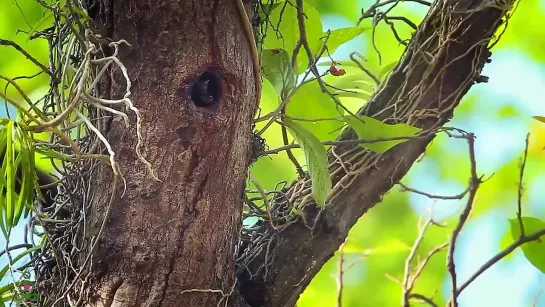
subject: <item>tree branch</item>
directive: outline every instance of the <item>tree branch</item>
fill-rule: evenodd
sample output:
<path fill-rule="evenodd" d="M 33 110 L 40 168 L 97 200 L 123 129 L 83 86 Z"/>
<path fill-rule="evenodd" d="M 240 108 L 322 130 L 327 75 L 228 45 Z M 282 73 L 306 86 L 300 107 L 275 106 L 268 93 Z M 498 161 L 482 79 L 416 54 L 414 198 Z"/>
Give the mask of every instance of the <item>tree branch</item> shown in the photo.
<path fill-rule="evenodd" d="M 360 217 L 381 200 L 382 195 L 401 179 L 424 151 L 435 135 L 432 131 L 448 122 L 461 99 L 480 76 L 482 68 L 490 55 L 488 48 L 495 32 L 510 6 L 503 9 L 486 5 L 489 1 L 451 0 L 438 0 L 432 5 L 428 14 L 415 33 L 402 58 L 387 80 L 367 105 L 357 114 L 370 116 L 388 123 L 407 123 L 422 128 L 424 137 L 419 137 L 399 145 L 381 155 L 369 152 L 354 143 L 338 145 L 328 153 L 334 187 L 327 201 L 327 207 L 321 211 L 311 200 L 308 180 L 300 179 L 282 191 L 282 197 L 277 197 L 271 205 L 277 210 L 296 207 L 301 211 L 301 217 L 282 225 L 276 231 L 268 221 L 261 222 L 251 240 L 245 241 L 240 253 L 253 256 L 239 258 L 239 280 L 242 295 L 251 306 L 293 306 L 301 293 L 327 260 L 332 256 L 346 237 L 350 229 Z M 338 140 L 353 140 L 358 138 L 353 130 L 346 128 Z"/>

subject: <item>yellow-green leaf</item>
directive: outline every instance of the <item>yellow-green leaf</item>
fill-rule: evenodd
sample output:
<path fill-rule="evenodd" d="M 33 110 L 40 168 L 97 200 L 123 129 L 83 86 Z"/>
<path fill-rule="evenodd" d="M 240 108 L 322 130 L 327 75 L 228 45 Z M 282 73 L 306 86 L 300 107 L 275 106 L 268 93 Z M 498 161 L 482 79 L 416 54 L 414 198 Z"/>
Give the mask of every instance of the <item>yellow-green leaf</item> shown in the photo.
<path fill-rule="evenodd" d="M 322 121 L 318 119 L 327 118 L 336 118 L 344 115 L 344 110 L 336 104 L 328 94 L 321 91 L 318 82 L 314 80 L 305 84 L 294 93 L 289 103 L 286 107 L 286 114 L 293 118 L 300 118 L 309 120 L 300 123 L 305 129 L 309 131 L 319 139 L 323 141 L 335 139 L 344 124 L 341 119 L 337 121 L 333 120 Z"/>
<path fill-rule="evenodd" d="M 529 262 L 542 272 L 545 273 L 545 235 L 538 240 L 524 243 L 521 247 L 525 256 Z M 544 229 L 545 229 L 545 222 L 533 217 L 522 217 L 522 223 L 525 235 L 528 235 Z M 519 220 L 516 218 L 509 220 L 511 232 L 513 239 L 516 240 L 520 237 L 521 233 Z"/>
<path fill-rule="evenodd" d="M 364 116 L 357 118 L 353 116 L 345 116 L 344 118 L 346 122 L 357 134 L 360 139 L 365 140 L 370 140 L 396 138 L 395 140 L 389 140 L 366 143 L 361 143 L 361 146 L 365 148 L 378 153 L 382 153 L 397 145 L 406 141 L 421 131 L 421 129 L 405 124 L 392 124 L 394 125 L 387 124 L 373 118 Z"/>
<path fill-rule="evenodd" d="M 15 184 L 16 178 L 15 169 L 18 167 L 15 164 L 14 151 L 15 149 L 13 135 L 14 137 L 14 122 L 10 121 L 6 127 L 7 131 L 6 151 L 4 156 L 3 167 L 4 172 L 3 173 L 6 179 L 6 208 L 5 217 L 6 227 L 10 230 L 13 226 L 11 223 L 13 215 L 14 202 L 15 196 Z"/>
<path fill-rule="evenodd" d="M 326 45 L 327 45 L 329 53 L 333 54 L 339 46 L 353 39 L 362 33 L 367 28 L 359 27 L 350 27 L 348 28 L 342 28 L 333 30 L 329 32 L 329 37 L 328 37 Z M 323 34 L 324 40 L 328 36 L 328 32 L 324 32 Z"/>
<path fill-rule="evenodd" d="M 319 206 L 324 207 L 326 198 L 332 188 L 332 184 L 330 174 L 328 168 L 327 153 L 325 148 L 321 143 L 319 139 L 302 126 L 288 119 L 283 122 L 293 135 L 305 153 L 305 157 L 309 174 L 311 179 L 311 185 L 312 193 L 316 202 Z"/>
<path fill-rule="evenodd" d="M 271 105 L 278 106 L 279 102 L 279 99 L 274 87 L 271 83 L 267 78 L 263 78 L 262 88 L 260 101 L 260 105 L 267 104 Z"/>
<path fill-rule="evenodd" d="M 545 116 L 533 116 L 533 118 L 543 123 L 545 123 Z"/>
<path fill-rule="evenodd" d="M 354 88 L 358 89 L 361 88 L 365 88 L 369 90 L 374 90 L 376 84 L 367 74 L 363 73 L 357 74 L 348 74 L 335 78 L 334 85 L 336 88 L 343 89 L 347 89 Z"/>
<path fill-rule="evenodd" d="M 297 9 L 294 5 L 287 3 L 283 3 L 272 10 L 271 14 L 268 18 L 270 24 L 279 31 L 274 31 L 265 37 L 264 44 L 264 49 L 275 49 L 279 48 L 283 49 L 292 57 L 293 51 L 299 39 L 299 29 L 297 15 Z M 304 9 L 304 19 L 307 41 L 314 55 L 319 51 L 321 44 L 320 39 L 322 35 L 322 25 L 319 12 L 311 5 L 304 0 L 303 11 Z M 296 64 L 294 68 L 295 72 L 299 74 L 305 71 L 309 65 L 309 61 L 304 48 L 301 48 L 297 56 Z"/>

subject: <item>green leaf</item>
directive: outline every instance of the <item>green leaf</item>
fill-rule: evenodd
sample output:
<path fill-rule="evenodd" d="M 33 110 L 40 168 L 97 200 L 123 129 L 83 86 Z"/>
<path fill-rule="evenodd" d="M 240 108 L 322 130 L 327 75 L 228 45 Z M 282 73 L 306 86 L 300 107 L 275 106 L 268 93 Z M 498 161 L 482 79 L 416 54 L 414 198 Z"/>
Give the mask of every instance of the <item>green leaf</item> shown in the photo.
<path fill-rule="evenodd" d="M 299 39 L 299 29 L 297 17 L 297 9 L 293 4 L 286 2 L 273 9 L 269 17 L 271 27 L 275 29 L 270 31 L 264 39 L 264 49 L 283 49 L 292 57 L 293 51 Z M 322 27 L 321 19 L 319 13 L 315 8 L 305 1 L 303 6 L 305 21 L 306 39 L 314 56 L 319 50 L 321 45 Z M 294 69 L 297 74 L 304 72 L 308 68 L 309 60 L 303 47 L 299 51 Z"/>
<path fill-rule="evenodd" d="M 13 221 L 13 225 L 17 225 L 22 214 L 26 216 L 32 207 L 35 196 L 34 190 L 35 182 L 37 181 L 36 176 L 36 172 L 35 155 L 32 142 L 29 136 L 25 131 L 19 130 L 19 140 L 20 146 L 18 158 L 21 162 L 19 163 L 20 171 L 21 188 L 19 193 L 17 205 L 15 209 L 15 215 Z"/>
<path fill-rule="evenodd" d="M 326 198 L 332 188 L 332 183 L 328 167 L 328 162 L 326 149 L 321 143 L 319 139 L 302 126 L 288 119 L 283 122 L 293 135 L 301 147 L 304 152 L 309 174 L 311 179 L 311 183 L 312 193 L 316 202 L 320 207 L 324 207 Z"/>
<path fill-rule="evenodd" d="M 285 2 L 285 0 L 262 0 L 262 5 L 259 5 L 257 9 L 258 9 L 258 12 L 259 20 L 267 20 L 269 17 L 272 11 Z"/>
<path fill-rule="evenodd" d="M 262 84 L 262 88 L 260 101 L 260 105 L 261 109 L 264 105 L 272 105 L 274 109 L 275 108 L 279 105 L 279 98 L 275 89 L 271 83 L 267 78 L 264 78 Z"/>
<path fill-rule="evenodd" d="M 22 215 L 26 217 L 33 207 L 36 196 L 35 191 L 39 191 L 39 186 L 37 181 L 34 144 L 31 133 L 24 130 L 13 121 L 9 121 L 0 130 L 0 156 L 3 158 L 0 170 L 0 191 L 4 191 L 0 195 L 0 227 L 4 235 L 8 238 L 12 227 L 16 226 Z"/>
<path fill-rule="evenodd" d="M 24 251 L 19 254 L 12 259 L 10 264 L 5 265 L 0 272 L 0 279 L 3 279 L 8 272 L 10 268 L 11 267 L 20 260 L 31 253 L 40 250 L 42 247 L 41 243 L 40 245 L 35 246 Z"/>
<path fill-rule="evenodd" d="M 7 130 L 6 126 L 3 126 L 0 131 L 0 156 L 3 156 L 4 158 L 1 165 L 0 172 L 0 191 L 4 191 L 6 188 L 5 172 L 5 168 L 7 140 L 7 133 L 6 135 Z M 4 217 L 6 210 L 7 205 L 6 198 L 4 193 L 0 193 L 0 228 L 7 239 L 8 232 L 6 226 L 5 227 Z"/>
<path fill-rule="evenodd" d="M 354 62 L 350 60 L 337 60 L 334 62 L 342 67 L 350 67 L 359 68 L 359 66 Z M 319 66 L 327 66 L 327 67 L 331 66 L 331 62 L 324 61 L 326 62 L 321 62 L 316 65 Z"/>
<path fill-rule="evenodd" d="M 3 167 L 3 173 L 6 179 L 6 211 L 5 220 L 7 229 L 11 229 L 14 225 L 11 224 L 13 216 L 14 201 L 15 197 L 16 168 L 17 168 L 14 149 L 15 149 L 13 135 L 14 137 L 14 122 L 12 121 L 6 126 L 7 130 L 6 133 L 7 137 L 6 146 L 6 151 L 4 156 Z"/>
<path fill-rule="evenodd" d="M 521 247 L 525 256 L 528 260 L 533 265 L 542 272 L 545 273 L 545 236 L 542 236 L 541 238 L 535 241 L 524 243 Z M 522 222 L 525 235 L 531 234 L 541 230 L 545 229 L 545 222 L 533 217 L 522 217 Z M 519 220 L 517 218 L 509 219 L 511 232 L 513 239 L 516 240 L 520 237 L 521 233 Z"/>
<path fill-rule="evenodd" d="M 363 73 L 357 74 L 347 74 L 342 76 L 336 77 L 333 84 L 336 88 L 345 89 L 362 89 L 364 88 L 370 90 L 374 90 L 376 83 L 372 81 L 372 80 L 367 74 Z"/>
<path fill-rule="evenodd" d="M 300 122 L 301 125 L 322 141 L 335 139 L 344 125 L 341 117 L 339 120 L 319 120 L 325 118 L 337 118 L 344 115 L 344 109 L 337 105 L 329 95 L 322 92 L 316 80 L 305 84 L 294 93 L 286 107 L 286 114 L 293 118 L 306 119 L 310 121 Z M 311 120 L 317 120 L 314 122 Z"/>
<path fill-rule="evenodd" d="M 533 116 L 533 118 L 543 123 L 545 123 L 545 116 Z"/>
<path fill-rule="evenodd" d="M 28 34 L 27 43 L 35 33 L 42 30 L 44 29 L 41 29 L 42 25 L 47 24 L 47 26 L 49 26 L 53 23 L 54 19 L 54 15 L 52 11 L 48 10 L 47 10 L 43 18 L 38 21 L 32 28 L 29 32 Z"/>
<path fill-rule="evenodd" d="M 347 89 L 345 90 L 341 90 L 335 91 L 335 94 L 340 98 L 348 97 L 352 98 L 356 98 L 366 100 L 366 101 L 372 96 L 373 92 L 359 89 Z"/>
<path fill-rule="evenodd" d="M 329 54 L 333 54 L 337 49 L 341 45 L 353 39 L 365 31 L 368 28 L 358 27 L 350 27 L 346 28 L 336 29 L 329 32 L 329 36 L 327 40 L 326 44 L 328 48 Z M 326 31 L 322 35 L 324 41 L 328 34 Z"/>
<path fill-rule="evenodd" d="M 63 5 L 62 11 L 68 15 L 69 16 L 76 17 L 81 20 L 79 22 L 83 23 L 89 20 L 89 17 L 85 11 L 76 6 L 72 5 L 67 6 Z M 62 2 L 66 2 L 67 1 L 63 0 Z"/>
<path fill-rule="evenodd" d="M 383 81 L 385 78 L 392 70 L 398 63 L 398 61 L 394 61 L 390 63 L 383 66 L 379 73 L 377 77 L 379 80 Z"/>
<path fill-rule="evenodd" d="M 393 124 L 395 125 L 386 124 L 380 121 L 370 117 L 363 116 L 359 118 L 352 116 L 345 116 L 344 119 L 349 126 L 355 131 L 360 139 L 366 140 L 370 140 L 386 138 L 408 138 L 414 136 L 421 131 L 421 129 L 405 124 Z M 361 146 L 372 151 L 379 153 L 383 153 L 395 146 L 408 140 L 409 139 L 401 139 L 399 140 L 392 140 L 369 143 L 362 143 Z"/>
<path fill-rule="evenodd" d="M 372 96 L 376 89 L 376 84 L 368 75 L 363 73 L 358 74 L 347 74 L 343 76 L 337 77 L 333 84 L 336 89 L 333 93 L 339 97 L 339 98 L 348 97 L 356 98 L 366 100 L 366 101 Z"/>
<path fill-rule="evenodd" d="M 269 80 L 274 87 L 279 96 L 283 96 L 282 93 L 286 94 L 294 87 L 296 79 L 293 69 L 292 69 L 289 56 L 285 50 L 278 48 L 276 49 L 267 49 L 263 51 L 262 56 L 263 76 Z"/>

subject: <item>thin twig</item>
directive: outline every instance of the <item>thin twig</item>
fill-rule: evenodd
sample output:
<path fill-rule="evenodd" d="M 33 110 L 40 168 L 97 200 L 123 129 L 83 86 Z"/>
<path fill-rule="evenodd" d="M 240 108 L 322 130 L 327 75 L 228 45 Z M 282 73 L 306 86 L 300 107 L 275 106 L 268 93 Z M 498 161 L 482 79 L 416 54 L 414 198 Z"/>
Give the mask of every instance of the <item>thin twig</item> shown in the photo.
<path fill-rule="evenodd" d="M 21 53 L 29 60 L 39 67 L 42 71 L 46 73 L 51 77 L 54 82 L 58 83 L 60 82 L 56 76 L 44 65 L 31 55 L 23 48 L 16 43 L 12 41 L 3 39 L 0 39 L 0 45 L 9 46 L 10 46 L 14 48 Z"/>
<path fill-rule="evenodd" d="M 519 223 L 520 231 L 520 235 L 524 237 L 525 233 L 522 218 L 522 200 L 524 189 L 523 180 L 526 163 L 527 159 L 529 143 L 529 134 L 527 134 L 525 142 L 525 147 L 522 159 L 521 160 L 519 166 L 520 167 L 518 187 L 517 212 L 517 218 Z"/>
<path fill-rule="evenodd" d="M 309 44 L 306 36 L 305 15 L 304 16 L 303 0 L 296 0 L 297 16 L 299 31 L 299 41 L 298 43 L 302 44 L 308 58 L 309 63 L 308 67 L 315 77 L 319 85 L 322 92 L 325 93 L 333 99 L 337 106 L 341 108 L 350 115 L 355 116 L 355 114 L 344 106 L 334 94 L 330 92 L 322 78 L 316 66 L 317 61 L 314 56 L 311 48 Z M 325 45 L 321 47 L 325 50 Z"/>
<path fill-rule="evenodd" d="M 428 136 L 404 136 L 400 137 L 381 138 L 369 139 L 352 139 L 348 140 L 328 141 L 324 141 L 320 143 L 326 146 L 330 145 L 332 146 L 356 144 L 376 143 L 379 142 L 399 140 L 407 140 L 426 137 Z M 289 149 L 299 148 L 302 146 L 299 144 L 290 144 L 288 145 L 282 146 L 271 150 L 263 151 L 262 155 L 276 154 L 282 151 Z"/>
<path fill-rule="evenodd" d="M 447 266 L 450 276 L 451 274 L 452 294 L 452 307 L 458 307 L 457 301 L 458 293 L 456 280 L 457 280 L 455 267 L 454 256 L 456 241 L 461 231 L 468 219 L 471 212 L 474 200 L 478 189 L 482 181 L 477 175 L 475 153 L 474 145 L 475 137 L 472 133 L 465 135 L 469 146 L 469 155 L 471 166 L 470 190 L 468 200 L 459 218 L 459 220 L 453 232 L 447 257 Z"/>
<path fill-rule="evenodd" d="M 457 290 L 458 295 L 465 289 L 478 277 L 487 270 L 493 265 L 508 255 L 523 244 L 529 242 L 539 240 L 543 236 L 545 236 L 545 229 L 542 229 L 529 235 L 523 237 L 519 237 L 516 241 L 500 252 L 490 259 L 479 268 L 474 274 L 470 276 L 468 280 L 461 285 Z"/>
<path fill-rule="evenodd" d="M 417 237 L 405 261 L 404 270 L 404 278 L 402 282 L 402 287 L 403 293 L 402 300 L 402 306 L 407 307 L 409 306 L 409 298 L 407 294 L 410 292 L 409 286 L 409 282 L 411 273 L 411 263 L 421 242 L 422 242 L 424 235 L 428 227 L 433 219 L 429 218 L 420 229 Z"/>
<path fill-rule="evenodd" d="M 349 56 L 352 61 L 373 80 L 376 84 L 376 85 L 380 85 L 380 80 L 369 70 L 362 65 L 355 57 L 355 55 L 357 55 L 361 58 L 363 58 L 363 56 L 357 52 L 351 52 Z"/>
<path fill-rule="evenodd" d="M 261 186 L 259 183 L 252 174 L 251 172 L 248 172 L 250 180 L 254 184 L 256 188 L 259 192 L 262 198 L 268 216 L 270 221 L 271 227 L 276 230 L 277 228 L 274 223 L 273 217 L 270 208 L 270 203 L 268 199 L 267 193 L 265 191 Z"/>
<path fill-rule="evenodd" d="M 425 196 L 432 199 L 449 200 L 457 200 L 461 199 L 469 192 L 470 188 L 469 186 L 462 192 L 458 194 L 450 196 L 438 195 L 433 194 L 414 189 L 414 188 L 407 187 L 407 186 L 400 182 L 397 184 L 401 186 L 401 192 L 410 192 L 421 195 Z"/>
<path fill-rule="evenodd" d="M 438 306 L 432 299 L 425 296 L 421 294 L 417 293 L 411 293 L 410 296 L 410 298 L 413 298 L 421 300 L 425 302 L 429 305 L 434 307 L 438 307 Z"/>
<path fill-rule="evenodd" d="M 337 307 L 342 307 L 342 303 L 343 283 L 343 273 L 344 251 L 344 247 L 348 239 L 344 239 L 346 240 L 340 245 L 338 250 L 339 252 L 339 256 L 337 264 L 338 275 L 337 276 Z"/>

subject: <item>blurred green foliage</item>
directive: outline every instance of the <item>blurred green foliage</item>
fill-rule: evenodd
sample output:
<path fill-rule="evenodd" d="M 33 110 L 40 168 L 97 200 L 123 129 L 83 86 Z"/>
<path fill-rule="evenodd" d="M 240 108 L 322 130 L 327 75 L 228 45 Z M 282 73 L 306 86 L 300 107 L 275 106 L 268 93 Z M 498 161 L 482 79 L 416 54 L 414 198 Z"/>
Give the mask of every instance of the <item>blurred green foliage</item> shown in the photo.
<path fill-rule="evenodd" d="M 397 281 L 403 280 L 404 262 L 417 235 L 417 224 L 429 216 L 429 212 L 416 212 L 411 205 L 410 195 L 395 188 L 384 197 L 383 201 L 361 218 L 351 231 L 344 249 L 344 267 L 350 266 L 344 274 L 343 306 L 401 306 L 402 287 Z M 463 123 L 469 116 L 493 118 L 481 121 L 483 126 L 498 124 L 500 119 L 517 119 L 522 122 L 523 129 L 531 133 L 528 159 L 525 177 L 525 187 L 544 174 L 545 154 L 545 125 L 528 117 L 527 108 L 521 101 L 499 108 L 497 114 L 490 114 L 490 109 L 480 106 L 487 95 L 471 91 L 456 110 L 454 120 L 459 119 Z M 466 144 L 441 136 L 432 143 L 423 158 L 426 166 L 421 171 L 418 164 L 401 182 L 416 186 L 430 193 L 443 182 L 453 181 L 465 188 L 469 175 L 469 163 Z M 513 17 L 509 20 L 507 29 L 493 53 L 504 51 L 511 52 L 513 57 L 530 56 L 541 72 L 545 72 L 545 4 L 536 0 L 520 1 Z M 478 193 L 470 223 L 477 217 L 496 210 L 504 210 L 510 218 L 515 218 L 517 195 L 517 181 L 519 170 L 519 161 L 524 149 L 524 135 L 514 150 L 519 153 L 485 175 L 491 176 L 481 187 Z M 338 252 L 322 269 L 302 296 L 297 306 L 337 306 Z M 449 295 L 444 286 L 449 276 L 446 269 L 445 251 L 433 257 L 423 274 L 416 283 L 415 292 L 433 297 L 438 305 L 444 305 Z M 345 1 L 339 6 L 336 1 L 310 0 L 322 16 L 329 15 L 341 16 L 355 24 L 362 6 L 362 1 Z M 404 48 L 397 43 L 386 24 L 378 26 L 376 44 L 382 55 L 382 64 L 397 61 Z M 450 235 L 458 217 L 457 212 L 445 220 L 446 228 L 430 227 L 417 253 L 423 257 L 434 247 L 445 241 Z M 379 66 L 377 55 L 372 46 L 370 33 L 365 33 L 363 45 L 353 47 L 369 60 L 364 64 L 376 71 Z M 402 3 L 397 14 L 407 16 L 417 24 L 424 15 L 406 11 Z M 423 173 L 432 174 L 437 180 L 434 185 L 418 185 Z M 527 202 L 530 191 L 526 191 L 523 200 L 524 212 L 528 215 L 535 215 Z M 477 134 L 477 146 L 487 146 L 488 141 Z M 542 201 L 537 206 L 545 207 L 545 196 L 543 192 L 535 197 Z M 502 236 L 512 241 L 508 228 L 501 228 Z M 483 297 L 481 302 L 476 302 L 471 306 L 492 306 L 486 304 L 487 298 Z M 378 250 L 384 251 L 384 246 L 396 246 L 389 252 L 372 252 Z M 537 293 L 542 285 L 534 283 L 535 290 L 527 293 Z M 463 202 L 443 204 L 458 208 Z M 363 1 L 363 8 L 371 5 L 375 1 Z M 536 96 L 536 103 L 543 103 L 543 97 Z M 545 306 L 545 302 L 542 298 L 536 306 Z M 507 244 L 498 244 L 496 253 Z M 409 37 L 407 32 L 400 31 L 402 37 Z M 360 264 L 349 265 L 357 258 Z M 453 151 L 453 142 L 460 150 Z M 453 196 L 461 191 L 448 192 Z M 506 219 L 497 224 L 507 224 Z M 533 298 L 528 296 L 527 301 L 531 302 Z M 544 219 L 545 215 L 541 214 L 538 218 Z M 540 255 L 545 260 L 545 252 Z"/>
<path fill-rule="evenodd" d="M 35 58 L 47 66 L 48 60 L 48 49 L 47 42 L 43 40 L 30 40 L 30 35 L 35 28 L 40 22 L 43 17 L 43 8 L 35 1 L 13 1 L 9 0 L 0 2 L 0 38 L 7 40 L 11 40 L 21 46 Z M 0 46 L 0 72 L 4 75 L 12 78 L 26 76 L 34 76 L 42 70 L 23 56 L 15 48 L 6 46 Z M 49 76 L 43 73 L 34 78 L 20 78 L 16 81 L 23 89 L 28 94 L 33 98 L 40 97 L 40 93 L 36 93 L 39 89 L 48 85 Z M 7 96 L 17 99 L 21 98 L 13 87 L 7 87 Z M 7 84 L 4 80 L 0 80 L 0 89 L 4 90 Z M 40 28 L 45 28 L 47 24 L 45 24 Z"/>

